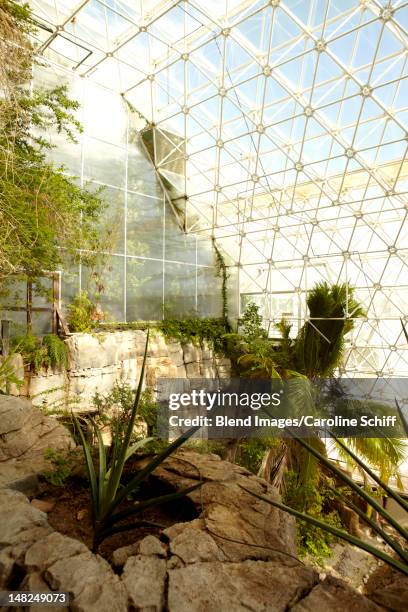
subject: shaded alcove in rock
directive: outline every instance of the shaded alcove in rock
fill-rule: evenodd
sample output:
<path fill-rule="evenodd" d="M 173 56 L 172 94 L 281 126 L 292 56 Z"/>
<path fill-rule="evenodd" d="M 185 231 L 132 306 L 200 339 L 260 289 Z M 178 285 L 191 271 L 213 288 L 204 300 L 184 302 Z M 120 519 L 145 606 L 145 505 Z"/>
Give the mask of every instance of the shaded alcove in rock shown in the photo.
<path fill-rule="evenodd" d="M 64 487 L 57 487 L 44 482 L 42 486 L 42 492 L 38 499 L 45 501 L 49 500 L 56 501 L 48 513 L 48 522 L 58 532 L 83 542 L 90 549 L 92 545 L 92 527 L 89 482 L 84 478 L 75 476 L 67 479 Z M 112 535 L 104 540 L 98 549 L 98 553 L 108 561 L 112 563 L 112 554 L 116 549 L 137 543 L 147 535 L 153 535 L 160 537 L 163 530 L 177 523 L 188 522 L 198 517 L 198 513 L 192 501 L 187 496 L 173 501 L 148 508 L 136 516 L 132 516 L 120 522 L 119 525 L 125 525 L 140 520 L 156 523 L 158 526 L 136 528 Z M 142 485 L 140 491 L 134 499 L 126 499 L 120 506 L 120 511 L 130 508 L 138 501 L 145 500 L 175 492 L 175 488 L 152 475 Z M 130 461 L 126 467 L 125 484 L 136 471 L 135 464 L 141 459 L 135 458 L 134 462 Z M 140 469 L 139 463 L 136 469 Z"/>

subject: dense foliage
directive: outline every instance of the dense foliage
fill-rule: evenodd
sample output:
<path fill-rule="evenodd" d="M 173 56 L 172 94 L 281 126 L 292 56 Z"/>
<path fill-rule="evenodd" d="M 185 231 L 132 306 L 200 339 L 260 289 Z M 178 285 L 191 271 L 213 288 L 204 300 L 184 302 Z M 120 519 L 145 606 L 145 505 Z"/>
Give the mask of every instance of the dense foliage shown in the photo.
<path fill-rule="evenodd" d="M 302 484 L 299 483 L 299 473 L 293 470 L 289 470 L 286 476 L 286 486 L 283 498 L 285 504 L 292 508 L 300 509 L 303 508 L 309 515 L 321 519 L 323 516 L 326 523 L 338 528 L 342 528 L 342 523 L 337 510 L 333 508 L 333 493 L 324 479 L 319 485 L 311 480 Z M 338 539 L 331 533 L 323 530 L 302 520 L 298 521 L 297 538 L 299 554 L 303 556 L 310 554 L 319 562 L 331 554 L 330 546 Z"/>
<path fill-rule="evenodd" d="M 239 376 L 264 378 L 277 377 L 291 381 L 292 394 L 290 400 L 292 404 L 304 413 L 308 411 L 312 413 L 317 402 L 325 402 L 327 398 L 321 397 L 314 381 L 320 377 L 333 377 L 343 358 L 345 336 L 353 327 L 355 318 L 366 316 L 364 310 L 355 299 L 352 288 L 345 285 L 331 285 L 320 283 L 308 292 L 307 301 L 310 318 L 306 321 L 295 338 L 291 338 L 291 327 L 284 319 L 276 327 L 280 334 L 280 340 L 271 340 L 265 334 L 256 304 L 249 304 L 240 323 L 240 334 L 227 334 L 226 343 L 236 372 Z M 315 456 L 305 451 L 296 440 L 282 439 L 279 446 L 272 445 L 265 452 L 258 474 L 269 480 L 280 489 L 287 504 L 295 511 L 308 514 L 316 519 L 324 518 L 327 523 L 337 529 L 341 524 L 340 518 L 330 501 L 326 475 L 322 472 Z M 359 438 L 349 441 L 349 445 L 379 471 L 386 483 L 391 475 L 398 477 L 398 469 L 404 456 L 405 443 L 401 440 L 385 438 Z M 319 559 L 330 553 L 330 544 L 333 540 L 333 532 L 324 531 L 310 522 L 300 521 L 298 532 L 300 553 L 311 553 Z M 309 442 L 322 456 L 327 454 L 326 448 L 318 438 L 311 438 Z M 357 402 L 355 406 L 349 406 L 351 411 L 361 409 Z M 235 451 L 239 452 L 240 442 Z"/>
<path fill-rule="evenodd" d="M 229 324 L 222 318 L 191 318 L 182 319 L 166 319 L 158 325 L 158 329 L 162 332 L 164 336 L 185 343 L 201 344 L 205 341 L 218 353 L 225 353 L 225 347 L 224 337 L 230 331 Z"/>
<path fill-rule="evenodd" d="M 310 320 L 305 322 L 296 340 L 293 350 L 295 369 L 311 378 L 318 376 L 329 376 L 340 363 L 343 353 L 345 336 L 354 326 L 354 319 L 365 316 L 364 310 L 355 299 L 352 288 L 345 284 L 329 286 L 325 281 L 316 285 L 308 294 L 307 298 Z"/>
<path fill-rule="evenodd" d="M 22 355 L 25 366 L 37 373 L 42 367 L 47 368 L 51 367 L 59 369 L 66 368 L 68 364 L 68 352 L 65 343 L 57 335 L 53 334 L 46 335 L 41 339 L 30 332 L 23 336 L 15 336 L 12 342 L 14 350 Z"/>
<path fill-rule="evenodd" d="M 365 488 L 358 485 L 344 472 L 328 460 L 326 456 L 303 439 L 296 437 L 298 444 L 341 481 L 346 486 L 346 495 L 340 490 L 330 487 L 331 493 L 340 499 L 366 523 L 388 547 L 385 552 L 383 548 L 373 545 L 365 539 L 354 536 L 334 524 L 332 520 L 323 521 L 315 516 L 309 511 L 304 512 L 287 505 L 256 494 L 246 489 L 248 493 L 290 514 L 313 529 L 318 529 L 331 536 L 337 537 L 366 551 L 383 561 L 406 576 L 408 576 L 408 532 L 401 522 L 389 513 Z M 337 441 L 343 449 L 364 472 L 371 479 L 379 486 L 383 494 L 389 495 L 404 513 L 408 510 L 408 502 L 395 492 L 371 470 L 369 466 L 341 441 Z M 371 510 L 376 511 L 381 518 L 381 522 L 377 522 L 372 519 L 369 512 L 365 512 L 353 502 L 347 492 L 352 493 L 361 501 L 368 505 Z M 311 507 L 311 503 L 303 505 Z"/>
<path fill-rule="evenodd" d="M 19 6 L 8 0 L 1 0 L 0 5 L 0 195 L 0 281 L 12 274 L 23 272 L 31 276 L 41 275 L 44 270 L 54 270 L 68 257 L 78 257 L 78 249 L 83 249 L 81 257 L 92 262 L 92 251 L 97 249 L 101 239 L 96 230 L 96 221 L 103 205 L 99 197 L 80 187 L 75 181 L 64 174 L 62 169 L 47 161 L 47 151 L 50 147 L 47 138 L 47 131 L 52 130 L 64 135 L 68 140 L 75 141 L 75 133 L 81 132 L 81 126 L 75 118 L 78 103 L 70 99 L 64 84 L 49 90 L 31 88 L 32 68 L 35 61 L 35 51 L 29 36 L 34 27 L 27 5 Z"/>
<path fill-rule="evenodd" d="M 68 307 L 68 315 L 67 320 L 71 332 L 90 332 L 94 330 L 99 322 L 103 319 L 103 313 L 97 309 L 96 305 L 91 301 L 86 291 L 82 291 L 74 298 Z"/>
<path fill-rule="evenodd" d="M 23 381 L 16 376 L 14 367 L 13 362 L 13 354 L 11 354 L 6 357 L 0 359 L 0 394 L 8 394 L 12 385 L 19 387 L 22 387 Z"/>

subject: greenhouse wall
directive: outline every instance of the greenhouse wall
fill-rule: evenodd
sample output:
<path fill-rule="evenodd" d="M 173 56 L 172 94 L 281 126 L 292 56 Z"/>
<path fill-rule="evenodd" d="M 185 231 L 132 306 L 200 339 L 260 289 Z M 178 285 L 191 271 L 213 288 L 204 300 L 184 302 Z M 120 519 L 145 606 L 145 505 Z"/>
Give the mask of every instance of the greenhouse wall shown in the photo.
<path fill-rule="evenodd" d="M 80 103 L 78 118 L 84 128 L 77 143 L 71 143 L 57 133 L 50 133 L 49 137 L 53 147 L 50 152 L 51 161 L 63 165 L 68 174 L 76 176 L 81 183 L 93 191 L 101 190 L 100 195 L 107 205 L 101 220 L 101 231 L 109 230 L 108 257 L 103 258 L 96 273 L 81 264 L 62 273 L 62 300 L 65 305 L 81 290 L 86 290 L 92 299 L 98 302 L 111 320 L 124 321 L 160 319 L 164 316 L 217 316 L 221 314 L 221 284 L 214 267 L 214 253 L 210 238 L 183 232 L 160 180 L 142 142 L 139 131 L 143 123 L 138 115 L 128 108 L 120 95 L 92 82 L 55 66 L 35 67 L 34 81 L 36 87 L 46 87 L 66 83 L 71 97 Z"/>

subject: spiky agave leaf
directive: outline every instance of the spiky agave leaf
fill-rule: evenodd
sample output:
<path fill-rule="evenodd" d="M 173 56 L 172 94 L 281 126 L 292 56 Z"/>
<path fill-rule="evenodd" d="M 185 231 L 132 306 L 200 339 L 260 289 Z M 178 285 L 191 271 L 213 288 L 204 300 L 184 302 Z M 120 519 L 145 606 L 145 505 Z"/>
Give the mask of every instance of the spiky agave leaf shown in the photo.
<path fill-rule="evenodd" d="M 361 520 L 370 526 L 372 530 L 376 532 L 399 556 L 403 562 L 407 561 L 404 555 L 404 551 L 396 541 L 392 539 L 390 535 L 380 527 L 380 525 L 369 516 L 348 498 L 339 491 L 333 487 L 329 486 L 329 488 L 335 496 L 339 498 L 340 500 L 357 514 Z"/>
<path fill-rule="evenodd" d="M 291 434 L 294 439 L 311 453 L 332 472 L 335 474 L 361 497 L 387 521 L 407 542 L 408 540 L 408 533 L 397 520 L 396 520 L 371 496 L 362 488 L 357 485 L 353 480 L 337 467 L 323 455 L 302 439 L 293 434 Z M 356 456 L 348 449 L 348 452 L 352 455 L 354 460 L 388 493 L 397 501 L 401 498 L 390 489 L 386 484 L 381 482 L 375 474 Z"/>
<path fill-rule="evenodd" d="M 91 488 L 91 502 L 94 531 L 94 540 L 93 549 L 95 553 L 103 539 L 115 533 L 131 529 L 142 524 L 147 525 L 146 521 L 123 525 L 115 525 L 128 516 L 139 513 L 145 508 L 175 500 L 199 487 L 202 482 L 188 489 L 165 496 L 154 498 L 138 504 L 129 511 L 115 512 L 121 502 L 131 493 L 137 490 L 146 477 L 150 474 L 170 455 L 197 431 L 200 427 L 194 427 L 174 441 L 145 467 L 134 476 L 127 485 L 123 486 L 121 482 L 126 461 L 143 445 L 153 438 L 147 438 L 131 445 L 131 438 L 138 409 L 141 394 L 146 361 L 149 335 L 147 335 L 143 363 L 134 402 L 128 423 L 123 438 L 118 429 L 118 439 L 113 441 L 113 450 L 108 461 L 102 436 L 95 422 L 91 420 L 96 436 L 99 458 L 99 465 L 95 466 L 91 447 L 85 437 L 76 415 L 72 413 L 72 417 L 77 428 L 83 450 Z"/>
<path fill-rule="evenodd" d="M 274 501 L 256 493 L 240 485 L 242 489 L 251 495 L 293 516 L 325 531 L 370 553 L 404 574 L 408 576 L 408 563 L 401 562 L 361 539 L 356 537 L 341 529 L 337 528 L 311 516 L 293 509 L 281 503 Z"/>

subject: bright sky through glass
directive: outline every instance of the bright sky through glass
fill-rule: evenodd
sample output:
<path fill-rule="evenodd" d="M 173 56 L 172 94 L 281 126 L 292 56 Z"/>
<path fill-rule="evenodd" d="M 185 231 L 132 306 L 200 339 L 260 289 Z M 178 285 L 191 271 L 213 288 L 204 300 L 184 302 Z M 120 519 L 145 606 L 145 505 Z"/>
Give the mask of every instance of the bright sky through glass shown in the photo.
<path fill-rule="evenodd" d="M 399 318 L 408 316 L 407 148 L 408 124 L 407 62 L 408 58 L 408 2 L 369 0 L 274 0 L 267 2 L 216 0 L 169 2 L 156 1 L 32 0 L 30 4 L 44 29 L 38 30 L 44 56 L 120 93 L 169 141 L 186 164 L 183 190 L 187 197 L 187 228 L 213 234 L 240 271 L 241 293 L 256 296 L 270 325 L 283 314 L 298 324 L 306 315 L 304 292 L 317 281 L 348 282 L 355 286 L 368 311 L 368 319 L 356 326 L 346 367 L 349 372 L 408 373 L 408 358 Z M 172 169 L 175 158 L 166 147 L 163 156 L 156 150 L 155 165 L 164 174 Z"/>

